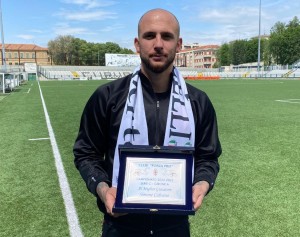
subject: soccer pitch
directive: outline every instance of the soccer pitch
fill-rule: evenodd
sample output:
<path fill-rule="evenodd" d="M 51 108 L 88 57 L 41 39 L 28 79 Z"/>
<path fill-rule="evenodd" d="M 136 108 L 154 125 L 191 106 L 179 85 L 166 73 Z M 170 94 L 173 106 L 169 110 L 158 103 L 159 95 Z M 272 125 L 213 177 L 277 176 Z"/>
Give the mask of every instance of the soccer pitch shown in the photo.
<path fill-rule="evenodd" d="M 214 189 L 206 198 L 200 210 L 190 218 L 192 237 L 207 237 L 224 236 L 228 237 L 255 236 L 300 236 L 300 91 L 300 80 L 241 80 L 197 81 L 188 82 L 208 93 L 217 112 L 220 138 L 223 150 L 220 160 L 221 169 Z M 74 165 L 72 149 L 78 130 L 81 113 L 86 102 L 96 88 L 107 81 L 41 81 L 40 85 L 58 150 L 63 167 L 57 171 L 57 161 L 53 152 L 44 111 L 39 89 L 38 82 L 28 82 L 9 95 L 0 94 L 0 236 L 70 236 L 70 232 L 92 237 L 100 235 L 102 216 L 96 206 L 95 197 L 89 192 Z M 61 179 L 69 185 L 71 198 L 62 198 L 69 187 L 60 184 Z M 72 212 L 73 201 L 77 212 Z M 74 223 L 74 217 L 78 218 L 79 224 Z M 71 211 L 66 213 L 66 208 Z"/>

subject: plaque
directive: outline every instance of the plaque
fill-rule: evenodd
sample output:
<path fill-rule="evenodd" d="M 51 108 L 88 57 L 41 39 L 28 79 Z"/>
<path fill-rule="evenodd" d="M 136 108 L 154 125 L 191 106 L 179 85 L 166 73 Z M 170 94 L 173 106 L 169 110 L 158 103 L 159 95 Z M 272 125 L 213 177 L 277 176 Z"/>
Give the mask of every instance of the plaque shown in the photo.
<path fill-rule="evenodd" d="M 188 147 L 169 147 L 164 146 L 160 147 L 129 145 L 120 145 L 119 150 L 120 164 L 116 199 L 113 212 L 118 213 L 128 213 L 171 214 L 194 215 L 195 211 L 193 208 L 192 198 L 193 154 L 194 148 Z"/>

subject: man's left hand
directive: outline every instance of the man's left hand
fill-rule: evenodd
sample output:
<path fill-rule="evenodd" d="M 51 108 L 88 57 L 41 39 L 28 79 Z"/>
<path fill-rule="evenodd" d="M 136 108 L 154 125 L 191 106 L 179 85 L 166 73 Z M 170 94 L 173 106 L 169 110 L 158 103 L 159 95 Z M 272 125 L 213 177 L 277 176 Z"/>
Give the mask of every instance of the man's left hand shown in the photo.
<path fill-rule="evenodd" d="M 192 197 L 194 209 L 197 211 L 200 207 L 203 201 L 203 200 L 209 189 L 209 183 L 206 181 L 200 181 L 193 185 L 192 191 L 193 189 Z"/>

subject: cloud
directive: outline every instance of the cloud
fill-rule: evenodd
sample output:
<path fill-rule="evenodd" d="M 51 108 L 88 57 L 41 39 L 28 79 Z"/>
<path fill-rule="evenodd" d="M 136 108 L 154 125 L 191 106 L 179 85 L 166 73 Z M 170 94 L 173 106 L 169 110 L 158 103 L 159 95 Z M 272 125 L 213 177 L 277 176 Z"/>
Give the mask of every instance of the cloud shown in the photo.
<path fill-rule="evenodd" d="M 210 20 L 211 22 L 222 23 L 231 23 L 240 24 L 242 20 L 242 22 L 246 22 L 253 23 L 248 20 L 253 20 L 254 16 L 256 18 L 258 18 L 259 13 L 258 12 L 258 8 L 248 7 L 243 7 L 237 6 L 232 8 L 218 9 L 206 9 L 202 11 L 198 14 L 198 19 L 206 21 Z"/>
<path fill-rule="evenodd" d="M 62 17 L 66 20 L 75 21 L 99 21 L 109 19 L 115 19 L 117 18 L 117 14 L 113 12 L 98 10 L 96 11 L 82 11 L 78 12 L 72 11 L 62 11 L 57 14 L 58 15 Z"/>
<path fill-rule="evenodd" d="M 117 30 L 126 28 L 122 25 L 118 24 L 119 25 L 114 25 L 106 26 L 106 27 L 99 30 L 99 31 L 104 32 L 111 32 Z"/>
<path fill-rule="evenodd" d="M 30 40 L 36 37 L 32 36 L 34 35 L 21 34 L 19 35 L 17 35 L 17 37 L 25 40 Z"/>
<path fill-rule="evenodd" d="M 71 35 L 86 34 L 90 34 L 88 30 L 86 28 L 80 27 L 70 27 L 69 24 L 65 23 L 60 23 L 59 25 L 58 23 L 54 29 L 54 33 L 57 35 Z"/>
<path fill-rule="evenodd" d="M 194 42 L 200 42 L 200 44 L 209 43 L 214 43 L 214 42 L 218 44 L 231 41 L 237 39 L 249 39 L 258 35 L 259 21 L 259 10 L 258 6 L 241 6 L 237 5 L 229 7 L 229 5 L 224 7 L 204 8 L 198 12 L 197 17 L 198 18 L 193 21 L 197 21 L 199 30 L 192 32 L 192 28 L 187 36 Z M 262 9 L 261 15 L 262 17 L 262 33 L 268 34 L 269 30 L 272 25 L 273 19 L 272 12 L 267 9 Z"/>
<path fill-rule="evenodd" d="M 118 2 L 112 1 L 108 1 L 90 0 L 62 0 L 62 2 L 68 4 L 72 4 L 81 6 L 85 6 L 86 9 L 90 9 L 100 7 L 105 7 L 113 5 L 114 5 Z"/>
<path fill-rule="evenodd" d="M 272 7 L 278 5 L 283 6 L 281 5 L 285 4 L 286 0 L 278 0 L 276 1 L 268 2 L 265 4 L 262 0 L 261 5 L 262 3 L 262 8 L 267 8 Z"/>
<path fill-rule="evenodd" d="M 32 29 L 31 31 L 30 29 L 30 32 L 37 33 L 43 33 L 43 31 L 41 30 L 36 29 Z"/>

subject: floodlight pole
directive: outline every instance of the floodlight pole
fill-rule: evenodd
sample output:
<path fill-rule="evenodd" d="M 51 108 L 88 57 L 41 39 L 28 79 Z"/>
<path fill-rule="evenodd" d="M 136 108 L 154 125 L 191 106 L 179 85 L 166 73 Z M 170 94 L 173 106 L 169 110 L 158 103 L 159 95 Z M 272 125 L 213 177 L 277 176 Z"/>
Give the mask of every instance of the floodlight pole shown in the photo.
<path fill-rule="evenodd" d="M 258 58 L 257 71 L 260 71 L 260 61 L 261 57 L 260 55 L 261 39 L 261 0 L 259 0 L 259 27 L 258 42 Z"/>
<path fill-rule="evenodd" d="M 2 46 L 2 59 L 3 71 L 6 72 L 6 60 L 5 56 L 6 58 L 5 51 L 4 36 L 3 26 L 2 13 L 2 1 L 0 0 L 0 14 L 1 26 L 0 24 L 1 28 L 1 32 Z"/>

